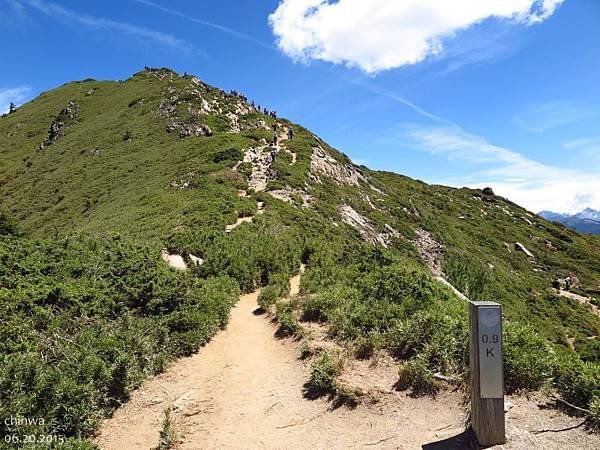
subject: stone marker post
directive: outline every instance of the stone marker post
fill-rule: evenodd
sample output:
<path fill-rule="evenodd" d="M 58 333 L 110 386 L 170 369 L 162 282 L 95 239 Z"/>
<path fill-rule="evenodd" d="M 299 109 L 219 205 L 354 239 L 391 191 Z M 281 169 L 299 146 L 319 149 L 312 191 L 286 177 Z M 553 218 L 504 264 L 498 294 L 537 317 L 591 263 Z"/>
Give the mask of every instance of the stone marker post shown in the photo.
<path fill-rule="evenodd" d="M 484 302 L 470 301 L 469 306 L 470 332 L 471 405 L 472 428 L 480 445 L 488 446 L 506 443 L 505 430 L 504 397 L 502 322 L 502 312 L 500 304 L 493 302 Z"/>

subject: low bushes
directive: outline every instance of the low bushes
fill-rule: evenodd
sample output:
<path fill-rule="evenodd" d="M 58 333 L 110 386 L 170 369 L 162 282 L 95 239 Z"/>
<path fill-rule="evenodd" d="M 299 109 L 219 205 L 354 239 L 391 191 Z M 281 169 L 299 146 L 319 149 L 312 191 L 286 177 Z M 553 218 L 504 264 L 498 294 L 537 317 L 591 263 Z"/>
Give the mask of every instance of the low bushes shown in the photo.
<path fill-rule="evenodd" d="M 278 302 L 276 305 L 275 317 L 279 324 L 279 333 L 283 335 L 294 335 L 300 333 L 300 327 L 294 313 L 292 306 L 287 302 Z"/>
<path fill-rule="evenodd" d="M 402 390 L 406 390 L 411 389 L 413 394 L 417 396 L 427 394 L 435 395 L 440 390 L 440 382 L 434 378 L 433 374 L 422 359 L 418 358 L 403 363 L 399 366 L 397 387 Z"/>
<path fill-rule="evenodd" d="M 568 402 L 585 409 L 589 409 L 591 418 L 600 424 L 600 420 L 598 406 L 600 402 L 600 364 L 595 363 L 585 362 L 573 355 L 559 358 L 555 370 L 553 384 L 563 398 Z"/>
<path fill-rule="evenodd" d="M 521 390 L 534 390 L 539 388 L 552 377 L 556 362 L 556 357 L 548 342 L 529 325 L 509 321 L 505 324 L 504 343 L 504 374 L 506 390 L 510 392 Z"/>
<path fill-rule="evenodd" d="M 0 421 L 0 434 L 53 434 L 68 437 L 84 438 L 91 435 L 105 415 L 126 400 L 131 392 L 149 375 L 161 372 L 172 359 L 194 351 L 207 342 L 214 333 L 228 322 L 230 308 L 238 297 L 239 289 L 236 281 L 224 276 L 200 279 L 190 272 L 176 272 L 161 261 L 155 248 L 114 236 L 101 238 L 80 235 L 54 240 L 36 240 L 7 236 L 0 238 L 0 305 L 4 312 L 0 330 L 0 417 L 35 417 L 44 419 L 44 424 L 8 426 Z"/>
<path fill-rule="evenodd" d="M 290 289 L 289 276 L 284 273 L 276 273 L 270 277 L 269 284 L 262 289 L 258 298 L 258 304 L 263 310 L 267 310 L 269 306 L 273 305 L 280 299 L 288 295 Z"/>
<path fill-rule="evenodd" d="M 311 364 L 311 373 L 309 381 L 309 387 L 316 392 L 329 392 L 335 390 L 335 379 L 341 373 L 341 368 L 328 353 L 324 353 L 313 360 Z"/>

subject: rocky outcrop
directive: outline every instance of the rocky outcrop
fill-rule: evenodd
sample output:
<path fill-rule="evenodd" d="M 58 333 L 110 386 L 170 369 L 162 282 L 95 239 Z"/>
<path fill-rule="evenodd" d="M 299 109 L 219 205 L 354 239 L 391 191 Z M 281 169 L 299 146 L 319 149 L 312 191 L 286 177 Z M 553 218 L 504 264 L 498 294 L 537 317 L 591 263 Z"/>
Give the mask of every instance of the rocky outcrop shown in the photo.
<path fill-rule="evenodd" d="M 283 189 L 269 191 L 268 193 L 273 197 L 293 205 L 295 204 L 294 197 L 300 198 L 302 202 L 302 208 L 310 208 L 314 198 L 304 190 L 290 187 L 291 186 L 287 186 Z"/>
<path fill-rule="evenodd" d="M 161 251 L 161 258 L 171 267 L 177 270 L 181 270 L 183 271 L 187 270 L 187 265 L 184 259 L 181 255 L 175 254 L 170 254 L 167 248 L 162 248 Z"/>
<path fill-rule="evenodd" d="M 201 258 L 194 255 L 190 253 L 191 254 L 188 254 L 190 260 L 194 265 L 199 266 L 203 264 L 204 262 L 205 261 Z"/>
<path fill-rule="evenodd" d="M 419 228 L 420 229 L 415 230 L 415 239 L 412 241 L 422 259 L 430 270 L 435 276 L 442 276 L 443 273 L 442 268 L 445 251 L 443 245 L 435 240 L 433 238 L 429 232 Z"/>
<path fill-rule="evenodd" d="M 195 124 L 179 122 L 173 122 L 166 128 L 169 133 L 179 130 L 179 137 L 183 139 L 184 138 L 189 137 L 212 136 L 212 131 L 207 125 L 203 124 Z"/>
<path fill-rule="evenodd" d="M 252 147 L 245 150 L 244 156 L 242 162 L 251 163 L 252 167 L 252 171 L 248 181 L 248 186 L 256 192 L 262 191 L 266 190 L 268 179 L 268 172 L 272 162 L 272 158 L 267 145 L 256 147 Z"/>
<path fill-rule="evenodd" d="M 327 152 L 320 147 L 313 147 L 312 151 L 310 168 L 313 175 L 320 173 L 329 177 L 340 183 L 348 184 L 354 186 L 359 186 L 359 182 L 362 181 L 367 182 L 367 179 L 360 170 L 350 164 L 344 164 L 339 162 L 328 154 Z"/>
<path fill-rule="evenodd" d="M 388 249 L 393 239 L 400 237 L 399 232 L 387 224 L 385 226 L 386 232 L 378 232 L 373 223 L 367 218 L 363 216 L 356 211 L 349 205 L 342 205 L 339 209 L 343 221 L 354 228 L 359 231 L 364 240 L 373 244 L 379 244 Z"/>
<path fill-rule="evenodd" d="M 40 151 L 56 142 L 61 133 L 61 130 L 71 122 L 77 119 L 78 115 L 78 105 L 71 100 L 68 105 L 59 113 L 55 120 L 53 120 L 49 128 L 47 137 L 39 147 Z"/>
<path fill-rule="evenodd" d="M 534 256 L 524 245 L 519 242 L 516 242 L 514 247 L 515 249 L 515 250 L 523 252 L 529 258 L 534 258 Z"/>

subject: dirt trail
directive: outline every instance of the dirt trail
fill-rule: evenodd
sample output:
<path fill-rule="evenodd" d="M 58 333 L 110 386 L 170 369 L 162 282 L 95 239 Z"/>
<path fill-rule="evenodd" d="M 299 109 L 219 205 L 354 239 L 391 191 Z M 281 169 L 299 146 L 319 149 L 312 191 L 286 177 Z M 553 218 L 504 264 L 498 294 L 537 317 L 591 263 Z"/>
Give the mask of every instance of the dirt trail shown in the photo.
<path fill-rule="evenodd" d="M 390 409 L 361 406 L 353 410 L 343 407 L 334 410 L 327 399 L 308 400 L 303 395 L 303 386 L 309 376 L 308 363 L 299 360 L 297 342 L 275 339 L 276 327 L 263 316 L 255 314 L 257 293 L 243 295 L 233 311 L 229 326 L 196 355 L 181 359 L 165 373 L 148 381 L 133 395 L 131 400 L 106 421 L 100 431 L 97 442 L 103 449 L 150 449 L 157 446 L 165 408 L 172 406 L 180 442 L 177 449 L 250 448 L 280 449 L 371 448 L 420 448 L 420 444 L 438 440 L 440 424 L 449 425 L 445 432 L 454 431 L 459 424 L 458 409 L 437 412 L 435 421 L 428 414 L 435 409 L 435 401 L 428 399 L 409 399 L 400 394 L 406 407 Z M 297 281 L 293 280 L 293 293 L 297 291 Z"/>
<path fill-rule="evenodd" d="M 257 215 L 263 214 L 265 210 L 265 206 L 264 202 L 257 202 L 257 210 L 256 215 L 237 218 L 235 223 L 226 225 L 226 232 L 229 233 L 243 223 L 248 223 L 252 222 Z"/>
<path fill-rule="evenodd" d="M 294 152 L 288 149 L 287 145 L 284 142 L 289 140 L 289 127 L 283 127 L 279 129 L 278 136 L 278 142 L 277 147 L 279 151 L 283 150 L 290 154 L 292 160 L 289 165 L 294 165 L 297 160 L 297 154 Z"/>

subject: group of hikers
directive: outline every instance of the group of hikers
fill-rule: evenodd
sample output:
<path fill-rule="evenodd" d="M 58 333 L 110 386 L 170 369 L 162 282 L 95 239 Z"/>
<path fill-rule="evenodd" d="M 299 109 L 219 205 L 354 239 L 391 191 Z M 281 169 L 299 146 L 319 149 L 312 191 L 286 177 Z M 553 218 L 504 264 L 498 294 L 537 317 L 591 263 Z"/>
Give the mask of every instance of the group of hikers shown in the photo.
<path fill-rule="evenodd" d="M 239 92 L 235 90 L 231 90 L 229 95 L 239 98 L 243 101 L 247 103 L 248 103 L 248 100 L 246 96 Z M 277 118 L 277 112 L 275 111 L 270 111 L 268 108 L 264 107 L 263 109 L 262 107 L 262 112 L 272 118 Z M 254 101 L 251 101 L 250 104 L 253 108 L 257 109 L 257 111 L 261 112 L 261 105 L 257 105 Z M 224 96 L 225 95 L 225 91 L 221 90 L 221 94 Z"/>

